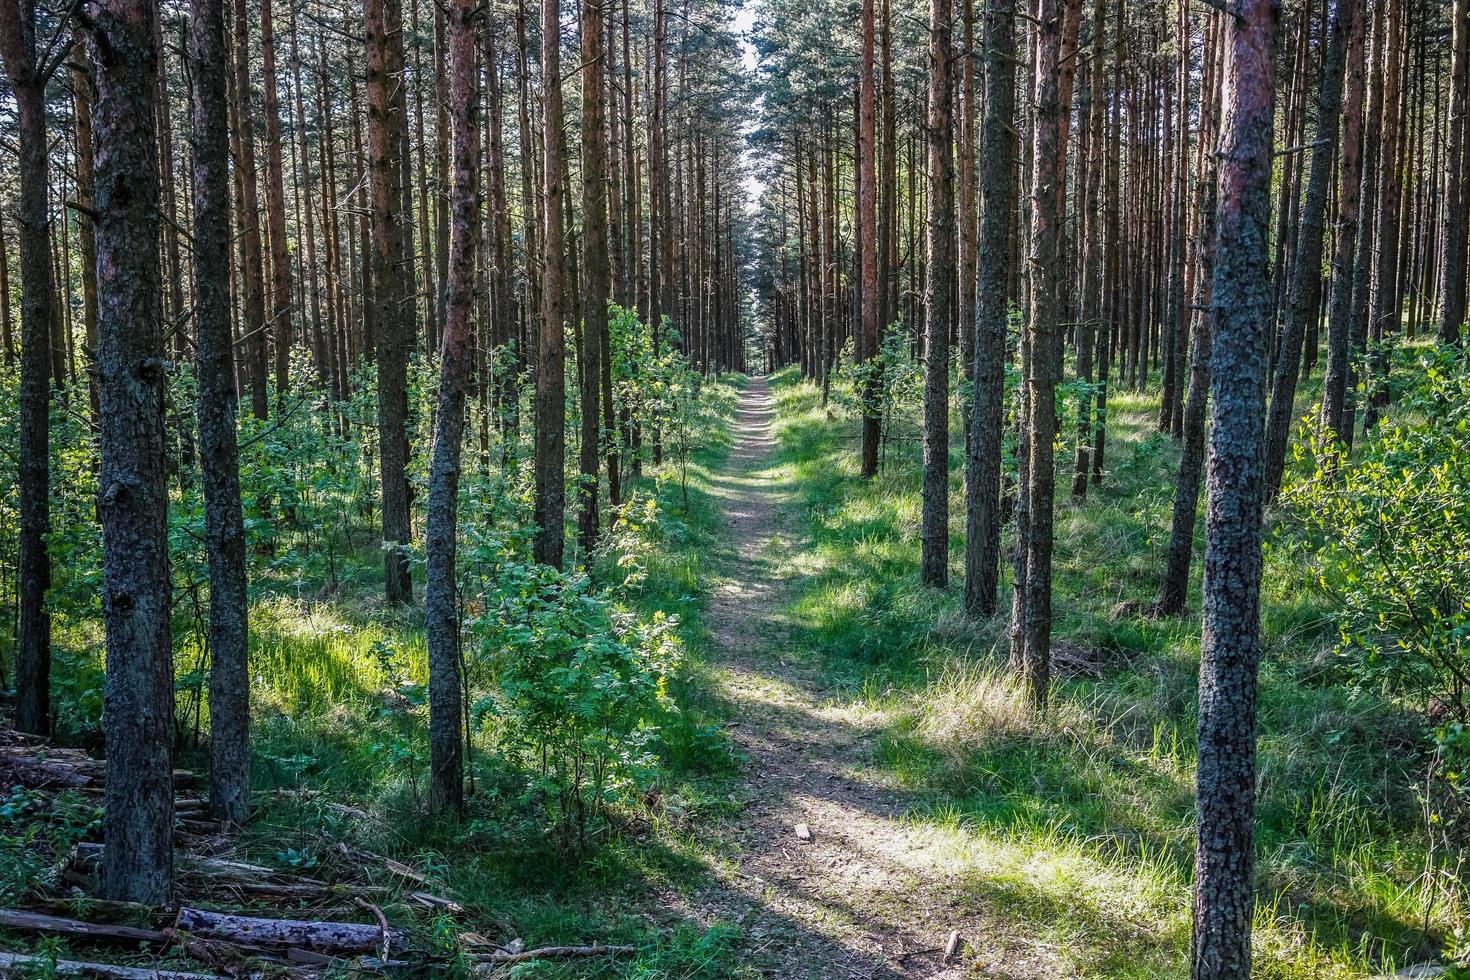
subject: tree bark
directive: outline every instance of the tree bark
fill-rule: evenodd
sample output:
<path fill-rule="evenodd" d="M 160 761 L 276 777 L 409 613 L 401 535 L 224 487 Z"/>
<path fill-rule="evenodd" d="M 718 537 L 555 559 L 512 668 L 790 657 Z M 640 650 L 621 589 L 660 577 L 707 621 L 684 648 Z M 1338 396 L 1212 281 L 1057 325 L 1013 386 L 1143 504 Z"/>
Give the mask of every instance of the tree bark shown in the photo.
<path fill-rule="evenodd" d="M 452 127 L 449 259 L 446 280 L 438 405 L 431 451 L 426 541 L 427 577 L 425 594 L 426 634 L 429 656 L 431 807 L 435 812 L 458 814 L 463 808 L 461 637 L 456 587 L 457 500 L 465 422 L 465 405 L 473 357 L 471 318 L 480 231 L 477 54 L 475 24 L 478 14 L 475 0 L 453 0 L 448 9 L 448 43 L 450 51 L 449 112 Z"/>
<path fill-rule="evenodd" d="M 291 345 L 293 336 L 291 316 L 291 276 L 289 252 L 286 233 L 283 154 L 276 72 L 276 41 L 272 13 L 273 0 L 260 0 L 260 23 L 263 78 L 263 109 L 266 131 L 266 212 L 271 264 L 271 305 L 270 312 L 274 350 L 275 387 L 278 404 L 288 390 Z"/>
<path fill-rule="evenodd" d="M 1452 18 L 1452 46 L 1447 139 L 1445 149 L 1443 196 L 1444 210 L 1443 242 L 1440 266 L 1440 311 L 1439 334 L 1441 342 L 1459 344 L 1466 311 L 1466 274 L 1467 232 L 1466 223 L 1467 147 L 1470 143 L 1470 127 L 1467 123 L 1467 108 L 1470 104 L 1470 0 L 1453 0 L 1450 10 Z"/>
<path fill-rule="evenodd" d="M 581 417 L 579 542 L 583 551 L 590 554 L 597 544 L 599 530 L 599 475 L 601 424 L 601 351 L 608 328 L 608 308 L 611 274 L 608 251 L 608 163 L 605 128 L 604 39 L 601 5 L 597 0 L 581 0 L 582 115 L 582 325 L 583 349 L 577 353 L 583 364 L 580 404 Z"/>
<path fill-rule="evenodd" d="M 237 215 L 239 252 L 238 277 L 243 287 L 243 327 L 252 414 L 259 420 L 268 416 L 268 371 L 261 229 L 253 126 L 255 117 L 251 97 L 247 9 L 245 0 L 234 0 L 234 93 L 235 169 L 239 206 Z"/>
<path fill-rule="evenodd" d="M 558 0 L 541 0 L 544 161 L 541 318 L 536 369 L 534 522 L 538 529 L 533 548 L 535 561 L 561 568 L 564 548 L 565 471 L 564 458 L 565 397 L 563 264 L 564 260 L 563 209 L 565 154 L 560 59 L 560 21 Z"/>
<path fill-rule="evenodd" d="M 172 897 L 173 778 L 173 683 L 167 519 L 168 497 L 164 403 L 166 371 L 162 317 L 155 101 L 156 89 L 155 5 L 147 0 L 99 0 L 89 6 L 97 52 L 94 157 L 99 318 L 98 372 L 102 424 L 98 506 L 103 532 L 103 615 L 106 638 L 104 721 L 107 750 L 102 888 L 106 898 L 162 905 Z"/>
<path fill-rule="evenodd" d="M 1013 206 L 1011 170 L 1016 151 L 1015 116 L 1015 0 L 993 0 L 987 5 L 985 39 L 985 114 L 982 128 L 983 150 L 980 157 L 981 198 L 975 333 L 974 396 L 969 422 L 971 429 L 966 466 L 967 494 L 965 572 L 965 608 L 972 616 L 989 617 L 996 611 L 1001 540 L 1000 499 L 1003 429 L 1003 406 L 1008 317 L 1008 275 L 1011 217 Z"/>
<path fill-rule="evenodd" d="M 19 406 L 19 631 L 16 655 L 16 729 L 42 735 L 50 730 L 50 621 L 46 603 L 51 583 L 51 568 L 46 537 L 50 528 L 48 381 L 54 286 L 50 257 L 50 223 L 47 207 L 49 168 L 45 102 L 45 66 L 37 64 L 36 10 L 32 0 L 0 0 L 0 54 L 18 106 L 19 175 L 20 195 L 18 211 L 21 294 L 21 332 Z M 0 302 L 9 303 L 8 290 Z"/>
<path fill-rule="evenodd" d="M 949 554 L 949 384 L 951 292 L 955 268 L 955 220 L 951 62 L 953 21 L 952 0 L 930 0 L 929 49 L 929 88 L 926 136 L 928 147 L 928 272 L 926 298 L 921 559 L 921 580 L 926 584 L 940 589 L 947 585 Z"/>
<path fill-rule="evenodd" d="M 1065 139 L 1062 83 L 1063 11 L 1057 0 L 1036 0 L 1033 53 L 1035 80 L 1032 123 L 1032 203 L 1030 225 L 1031 253 L 1029 258 L 1031 299 L 1028 354 L 1025 360 L 1027 461 L 1026 470 L 1029 528 L 1025 538 L 1025 578 L 1017 584 L 1023 596 L 1021 626 L 1022 648 L 1020 662 L 1033 703 L 1041 708 L 1049 697 L 1053 526 L 1055 477 L 1054 444 L 1056 431 L 1055 394 L 1060 356 L 1060 335 L 1063 220 L 1059 203 L 1065 179 Z"/>
<path fill-rule="evenodd" d="M 861 0 L 861 52 L 859 69 L 857 158 L 855 163 L 859 183 L 857 226 L 861 252 L 860 271 L 861 350 L 864 363 L 877 357 L 880 345 L 877 298 L 878 294 L 876 241 L 877 222 L 874 141 L 874 54 L 875 32 L 874 0 Z M 863 383 L 861 473 L 865 479 L 877 474 L 879 444 L 881 433 L 880 407 L 883 383 L 878 365 L 870 365 Z"/>
<path fill-rule="evenodd" d="M 1322 423 L 1336 438 L 1344 432 L 1348 386 L 1354 259 L 1357 235 L 1362 176 L 1363 106 L 1365 67 L 1363 53 L 1367 18 L 1365 10 L 1353 22 L 1346 59 L 1345 95 L 1336 234 L 1332 260 L 1329 308 L 1327 364 L 1324 369 Z"/>
<path fill-rule="evenodd" d="M 410 538 L 410 512 L 407 474 L 408 450 L 406 430 L 408 346 L 412 335 L 406 247 L 404 236 L 405 211 L 401 169 L 402 113 L 398 92 L 403 68 L 402 11 L 400 0 L 364 0 L 368 118 L 368 164 L 371 193 L 374 336 L 378 365 L 378 393 L 379 449 L 386 599 L 391 603 L 412 603 L 412 584 L 406 551 Z"/>
<path fill-rule="evenodd" d="M 1193 909 L 1192 980 L 1249 980 L 1251 961 L 1251 928 L 1254 905 L 1253 856 L 1256 697 L 1261 562 L 1263 424 L 1270 300 L 1268 262 L 1277 15 L 1275 0 L 1244 0 L 1226 22 L 1213 298 L 1216 321 L 1211 365 L 1213 402 L 1208 471 L 1199 707 L 1195 883 Z"/>
<path fill-rule="evenodd" d="M 247 582 L 237 440 L 237 402 L 228 274 L 230 238 L 226 65 L 223 0 L 191 0 L 188 54 L 193 78 L 191 115 L 193 148 L 193 244 L 199 444 L 210 588 L 209 623 L 210 662 L 209 691 L 211 780 L 210 803 L 215 818 L 234 824 L 244 823 L 249 814 L 249 779 L 250 769 Z"/>

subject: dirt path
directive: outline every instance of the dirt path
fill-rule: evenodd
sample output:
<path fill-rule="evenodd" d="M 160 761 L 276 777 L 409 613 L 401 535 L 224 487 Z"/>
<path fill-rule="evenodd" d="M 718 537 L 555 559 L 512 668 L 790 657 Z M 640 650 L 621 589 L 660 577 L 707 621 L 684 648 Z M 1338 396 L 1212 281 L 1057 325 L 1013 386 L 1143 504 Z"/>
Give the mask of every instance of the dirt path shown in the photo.
<path fill-rule="evenodd" d="M 690 900 L 701 917 L 740 923 L 744 963 L 765 976 L 838 978 L 972 976 L 973 957 L 946 966 L 942 954 L 951 929 L 975 942 L 980 925 L 947 872 L 922 825 L 904 822 L 905 795 L 885 782 L 872 764 L 876 732 L 856 710 L 827 696 L 817 665 L 794 648 L 786 613 L 800 574 L 794 562 L 808 546 L 790 509 L 791 491 L 774 468 L 773 401 L 765 378 L 752 378 L 743 396 L 730 462 L 716 489 L 726 496 L 724 547 L 718 565 L 724 579 L 711 600 L 708 621 L 719 650 L 723 693 L 734 708 L 733 736 L 746 754 L 747 807 L 715 831 L 734 858 L 717 868 L 717 883 Z"/>

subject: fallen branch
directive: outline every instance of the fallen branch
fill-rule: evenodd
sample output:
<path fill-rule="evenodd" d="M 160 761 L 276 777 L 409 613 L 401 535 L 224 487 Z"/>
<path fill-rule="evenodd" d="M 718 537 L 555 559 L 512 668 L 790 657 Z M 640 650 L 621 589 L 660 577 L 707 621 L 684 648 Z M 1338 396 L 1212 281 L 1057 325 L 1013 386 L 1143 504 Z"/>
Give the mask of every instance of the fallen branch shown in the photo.
<path fill-rule="evenodd" d="M 615 955 L 624 955 L 636 952 L 636 947 L 628 945 L 591 945 L 589 946 L 553 946 L 518 952 L 496 952 L 481 954 L 475 954 L 469 958 L 478 963 L 488 965 L 518 963 L 538 959 L 595 957 Z"/>
<path fill-rule="evenodd" d="M 359 896 L 354 900 L 357 906 L 372 913 L 379 924 L 381 943 L 378 957 L 386 962 L 390 957 L 390 929 L 386 917 L 380 908 Z"/>
<path fill-rule="evenodd" d="M 333 954 L 372 952 L 379 947 L 383 939 L 381 925 L 336 922 L 262 918 L 220 913 L 186 907 L 180 909 L 174 928 L 201 938 L 279 949 L 298 948 Z M 388 940 L 401 948 L 406 942 L 406 935 L 398 930 L 388 930 Z"/>
<path fill-rule="evenodd" d="M 217 975 L 146 968 L 91 962 L 64 960 L 52 960 L 48 957 L 0 952 L 0 975 L 9 975 L 10 970 L 22 971 L 26 974 L 88 977 L 103 980 L 222 980 Z M 262 976 L 259 972 L 248 975 L 253 978 Z"/>
<path fill-rule="evenodd" d="M 19 931 L 38 932 L 101 941 L 128 943 L 162 943 L 167 941 L 167 935 L 162 931 L 121 925 L 92 923 L 74 919 L 16 910 L 0 909 L 0 927 Z"/>

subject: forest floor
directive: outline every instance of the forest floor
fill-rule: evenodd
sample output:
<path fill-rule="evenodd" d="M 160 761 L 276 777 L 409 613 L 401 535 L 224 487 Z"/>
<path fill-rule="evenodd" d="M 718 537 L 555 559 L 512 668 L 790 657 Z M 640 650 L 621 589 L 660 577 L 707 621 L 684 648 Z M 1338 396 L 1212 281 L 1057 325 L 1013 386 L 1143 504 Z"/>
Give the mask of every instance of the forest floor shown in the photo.
<path fill-rule="evenodd" d="M 791 509 L 794 496 L 777 466 L 773 399 L 768 380 L 757 376 L 744 390 L 726 472 L 714 480 L 715 492 L 724 497 L 724 529 L 715 570 L 720 578 L 705 615 L 720 692 L 731 708 L 731 735 L 745 756 L 742 812 L 716 829 L 730 858 L 716 866 L 715 883 L 683 899 L 701 919 L 737 921 L 745 938 L 743 959 L 778 976 L 839 978 L 962 976 L 973 972 L 976 956 L 945 958 L 950 933 L 957 930 L 973 949 L 987 951 L 995 933 L 975 911 L 960 908 L 946 886 L 943 856 L 931 848 L 921 827 L 903 820 L 909 802 L 876 765 L 878 730 L 833 697 L 818 662 L 799 648 L 787 617 L 802 567 L 793 558 L 811 547 Z M 1055 975 L 1038 956 L 1034 974 L 1011 949 L 1005 956 L 1008 977 Z"/>

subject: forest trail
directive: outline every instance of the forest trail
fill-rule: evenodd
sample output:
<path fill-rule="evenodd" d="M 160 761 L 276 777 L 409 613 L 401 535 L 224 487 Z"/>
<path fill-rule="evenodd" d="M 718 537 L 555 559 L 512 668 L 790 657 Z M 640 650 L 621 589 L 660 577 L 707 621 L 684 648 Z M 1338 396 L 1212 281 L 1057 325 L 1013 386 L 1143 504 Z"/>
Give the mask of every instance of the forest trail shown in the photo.
<path fill-rule="evenodd" d="M 732 708 L 731 732 L 744 754 L 745 808 L 714 831 L 728 860 L 715 864 L 715 883 L 686 900 L 705 921 L 721 919 L 740 925 L 742 964 L 766 976 L 832 978 L 972 977 L 974 962 L 992 948 L 981 913 L 946 872 L 942 852 L 922 824 L 905 821 L 906 793 L 887 785 L 873 765 L 877 727 L 825 690 L 818 663 L 794 645 L 787 613 L 809 543 L 802 538 L 790 491 L 776 467 L 772 396 L 766 378 L 753 376 L 743 394 L 729 463 L 715 485 L 726 498 L 720 584 L 711 597 L 709 615 L 723 695 Z M 943 952 L 951 930 L 959 930 L 973 952 L 946 965 Z M 1005 976 L 1028 977 L 1024 955 L 1006 957 Z"/>

